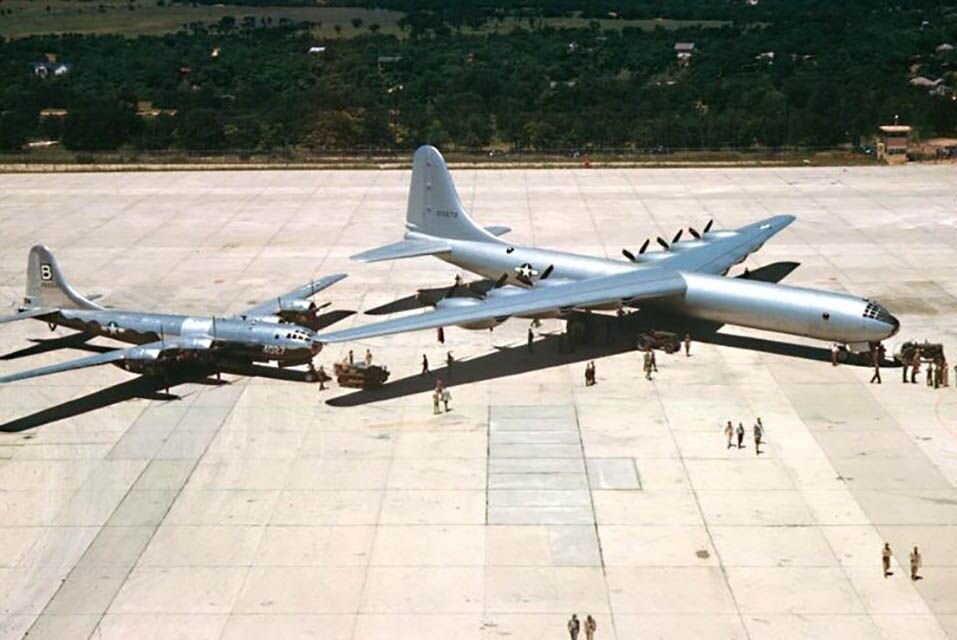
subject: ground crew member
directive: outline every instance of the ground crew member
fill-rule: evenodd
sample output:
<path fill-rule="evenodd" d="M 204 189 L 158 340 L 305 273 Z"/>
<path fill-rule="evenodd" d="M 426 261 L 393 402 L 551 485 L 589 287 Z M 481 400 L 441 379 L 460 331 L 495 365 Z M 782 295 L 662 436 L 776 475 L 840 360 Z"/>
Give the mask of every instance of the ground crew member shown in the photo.
<path fill-rule="evenodd" d="M 646 380 L 652 380 L 651 374 L 652 370 L 652 357 L 650 349 L 645 351 L 643 358 L 643 367 L 645 374 Z"/>
<path fill-rule="evenodd" d="M 423 375 L 428 374 L 430 374 L 430 372 L 428 360 L 426 354 L 423 354 L 422 359 L 422 373 Z"/>
<path fill-rule="evenodd" d="M 727 448 L 731 448 L 733 445 L 733 441 L 734 429 L 731 421 L 729 419 L 725 428 L 725 434 L 727 438 Z"/>
<path fill-rule="evenodd" d="M 838 366 L 838 362 L 839 346 L 837 343 L 833 343 L 831 349 L 831 354 L 832 366 Z"/>
<path fill-rule="evenodd" d="M 462 282 L 462 277 L 458 274 L 456 274 L 454 280 L 454 286 L 456 287 L 461 286 Z"/>
<path fill-rule="evenodd" d="M 440 415 L 439 401 L 440 403 L 440 392 L 438 386 L 433 392 L 433 411 L 434 415 Z"/>
<path fill-rule="evenodd" d="M 949 371 L 948 364 L 945 357 L 942 355 L 940 364 L 941 370 L 941 382 L 942 386 L 947 387 L 949 386 Z"/>
<path fill-rule="evenodd" d="M 533 351 L 533 345 L 534 335 L 533 331 L 530 327 L 527 332 L 527 351 L 530 355 Z"/>
<path fill-rule="evenodd" d="M 354 355 L 352 350 L 350 349 L 348 352 L 348 362 L 350 366 L 354 364 Z"/>
<path fill-rule="evenodd" d="M 594 361 L 590 361 L 586 366 L 585 373 L 586 386 L 592 386 L 596 384 L 596 370 Z"/>
<path fill-rule="evenodd" d="M 876 382 L 881 385 L 880 364 L 881 359 L 880 354 L 880 350 L 879 346 L 875 344 L 871 348 L 872 363 L 874 368 L 874 373 L 869 383 L 873 383 Z"/>
<path fill-rule="evenodd" d="M 915 348 L 913 353 L 911 365 L 911 373 L 910 382 L 916 385 L 916 376 L 920 373 L 921 359 L 921 354 L 919 348 Z"/>
<path fill-rule="evenodd" d="M 737 445 L 738 449 L 743 448 L 743 441 L 745 433 L 745 430 L 743 426 L 743 423 L 739 422 L 739 425 L 736 432 L 737 438 Z"/>
<path fill-rule="evenodd" d="M 763 425 L 759 416 L 753 428 L 753 432 L 755 444 L 756 455 L 760 455 L 760 447 L 763 435 Z"/>
<path fill-rule="evenodd" d="M 327 376 L 322 365 L 320 365 L 317 372 L 317 376 L 319 381 L 319 391 L 327 389 L 324 384 L 325 380 L 326 380 Z"/>
<path fill-rule="evenodd" d="M 442 327 L 438 327 L 437 330 L 437 339 L 440 344 L 444 344 L 445 342 L 444 328 Z"/>
<path fill-rule="evenodd" d="M 654 349 L 650 349 L 650 356 L 651 366 L 654 372 L 657 373 L 658 371 L 656 361 L 656 355 Z"/>
<path fill-rule="evenodd" d="M 452 367 L 455 360 L 450 350 L 446 355 L 447 372 L 449 377 L 451 378 L 452 372 Z"/>
<path fill-rule="evenodd" d="M 593 617 L 589 614 L 586 618 L 585 625 L 586 640 L 593 640 L 595 632 L 597 629 L 597 624 Z"/>
<path fill-rule="evenodd" d="M 580 622 L 577 617 L 577 614 L 572 614 L 572 615 L 567 624 L 567 628 L 570 636 L 570 640 L 576 640 L 579 634 L 580 628 Z"/>
<path fill-rule="evenodd" d="M 907 384 L 908 380 L 907 374 L 909 363 L 908 359 L 903 354 L 901 358 L 902 370 L 902 382 Z"/>
<path fill-rule="evenodd" d="M 371 366 L 373 359 L 371 352 L 369 349 L 367 349 L 364 358 L 365 366 L 367 367 Z"/>
<path fill-rule="evenodd" d="M 684 346 L 686 357 L 690 357 L 690 353 L 691 339 L 690 333 L 686 333 L 684 337 Z"/>
<path fill-rule="evenodd" d="M 911 579 L 915 581 L 921 579 L 921 576 L 917 575 L 922 563 L 922 558 L 916 545 L 910 555 L 910 561 Z"/>
<path fill-rule="evenodd" d="M 441 392 L 441 399 L 444 406 L 445 413 L 450 411 L 449 405 L 450 399 L 451 401 L 451 396 L 450 392 L 448 388 L 444 388 Z"/>
<path fill-rule="evenodd" d="M 935 389 L 939 388 L 942 384 L 943 375 L 942 372 L 942 360 L 938 359 L 935 364 L 934 381 L 934 387 Z"/>
<path fill-rule="evenodd" d="M 882 550 L 882 560 L 883 574 L 886 579 L 889 575 L 893 575 L 890 570 L 890 566 L 892 554 L 891 549 L 889 543 L 885 543 L 885 544 Z"/>
<path fill-rule="evenodd" d="M 933 386 L 934 380 L 934 360 L 927 361 L 926 386 Z"/>

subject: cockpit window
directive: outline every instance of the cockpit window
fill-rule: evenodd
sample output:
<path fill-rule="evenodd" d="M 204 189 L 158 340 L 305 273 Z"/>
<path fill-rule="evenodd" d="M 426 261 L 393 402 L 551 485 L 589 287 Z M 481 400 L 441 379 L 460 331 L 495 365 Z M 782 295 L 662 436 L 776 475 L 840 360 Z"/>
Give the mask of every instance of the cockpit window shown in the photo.
<path fill-rule="evenodd" d="M 866 319 L 871 319 L 883 322 L 892 323 L 892 315 L 882 306 L 875 302 L 868 300 L 863 316 Z"/>

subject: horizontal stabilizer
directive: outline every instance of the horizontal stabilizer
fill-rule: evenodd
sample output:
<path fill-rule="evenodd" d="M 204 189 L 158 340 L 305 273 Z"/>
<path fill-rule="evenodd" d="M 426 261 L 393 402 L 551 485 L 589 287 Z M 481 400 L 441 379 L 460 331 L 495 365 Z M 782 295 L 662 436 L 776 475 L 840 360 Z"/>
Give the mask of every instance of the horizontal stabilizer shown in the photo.
<path fill-rule="evenodd" d="M 485 231 L 486 231 L 495 236 L 501 236 L 506 234 L 512 231 L 510 227 L 498 225 L 484 227 Z"/>
<path fill-rule="evenodd" d="M 738 278 L 773 283 L 778 283 L 800 266 L 801 263 L 786 261 L 769 264 L 754 270 L 746 271 L 736 277 Z"/>
<path fill-rule="evenodd" d="M 443 241 L 417 238 L 408 238 L 401 241 L 359 253 L 350 258 L 354 260 L 367 263 L 445 253 L 451 250 L 449 245 Z"/>
<path fill-rule="evenodd" d="M 56 308 L 37 307 L 24 310 L 10 316 L 0 317 L 0 324 L 26 319 L 40 317 L 52 314 L 60 310 Z"/>

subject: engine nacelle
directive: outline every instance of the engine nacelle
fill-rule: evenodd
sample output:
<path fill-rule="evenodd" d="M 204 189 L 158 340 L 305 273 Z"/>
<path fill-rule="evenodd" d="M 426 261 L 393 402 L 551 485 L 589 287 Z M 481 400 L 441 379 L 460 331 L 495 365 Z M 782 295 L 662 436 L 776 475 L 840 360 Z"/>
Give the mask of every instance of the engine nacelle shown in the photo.
<path fill-rule="evenodd" d="M 316 307 L 315 303 L 309 300 L 301 299 L 295 299 L 293 300 L 280 300 L 279 307 L 280 313 L 285 312 L 304 313 L 314 311 Z"/>
<path fill-rule="evenodd" d="M 462 297 L 450 297 L 438 301 L 435 306 L 439 309 L 458 309 L 474 307 L 478 306 L 482 304 L 482 300 L 474 298 Z M 494 318 L 475 322 L 456 325 L 462 328 L 470 330 L 477 330 L 490 329 L 504 322 L 508 318 Z"/>

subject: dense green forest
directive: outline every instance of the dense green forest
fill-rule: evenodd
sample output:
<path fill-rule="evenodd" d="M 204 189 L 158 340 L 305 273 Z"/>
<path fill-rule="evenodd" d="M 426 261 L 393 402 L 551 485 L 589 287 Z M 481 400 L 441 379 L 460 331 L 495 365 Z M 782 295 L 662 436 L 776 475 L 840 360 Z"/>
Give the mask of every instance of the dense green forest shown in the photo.
<path fill-rule="evenodd" d="M 243 15 L 243 5 L 302 4 L 297 1 L 234 0 L 236 15 L 212 24 L 192 23 L 166 36 L 70 35 L 37 36 L 0 42 L 0 148 L 14 151 L 30 140 L 58 140 L 74 151 L 115 149 L 225 151 L 337 150 L 407 148 L 428 142 L 450 148 L 571 149 L 701 149 L 859 144 L 897 115 L 925 137 L 957 135 L 957 101 L 947 87 L 957 84 L 957 53 L 939 45 L 957 42 L 957 9 L 950 3 L 912 0 L 891 4 L 863 2 L 704 0 L 514 2 L 380 0 L 348 4 L 403 11 L 399 33 L 383 33 L 375 23 L 341 25 L 349 37 L 317 38 L 314 24 L 268 21 Z M 66 74 L 38 76 L 33 64 L 50 59 L 69 65 Z M 695 43 L 689 59 L 680 61 L 673 47 L 678 41 Z M 916 75 L 935 81 L 935 87 L 913 86 Z M 670 19 L 670 29 L 641 20 Z"/>

